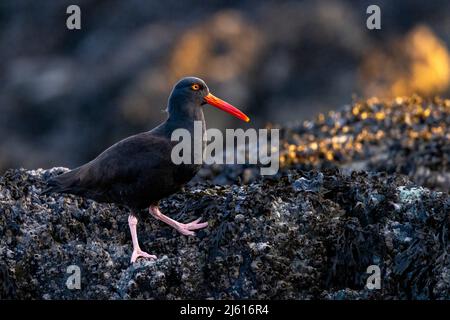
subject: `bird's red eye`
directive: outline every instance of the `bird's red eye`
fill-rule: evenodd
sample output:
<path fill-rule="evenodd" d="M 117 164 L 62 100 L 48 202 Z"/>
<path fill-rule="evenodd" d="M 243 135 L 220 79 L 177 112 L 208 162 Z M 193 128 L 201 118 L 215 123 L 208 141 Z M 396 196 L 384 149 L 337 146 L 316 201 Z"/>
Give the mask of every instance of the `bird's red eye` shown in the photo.
<path fill-rule="evenodd" d="M 193 84 L 191 87 L 192 90 L 196 91 L 200 89 L 200 85 L 198 84 Z"/>

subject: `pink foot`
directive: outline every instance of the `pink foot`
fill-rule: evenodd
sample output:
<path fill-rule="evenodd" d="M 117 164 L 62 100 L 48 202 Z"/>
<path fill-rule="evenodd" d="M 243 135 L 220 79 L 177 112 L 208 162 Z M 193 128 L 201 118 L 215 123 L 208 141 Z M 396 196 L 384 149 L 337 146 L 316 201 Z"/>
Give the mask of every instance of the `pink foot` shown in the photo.
<path fill-rule="evenodd" d="M 139 250 L 134 250 L 131 257 L 131 263 L 132 263 L 136 262 L 139 257 L 148 258 L 153 260 L 158 258 L 154 255 L 151 255 L 143 251 Z"/>
<path fill-rule="evenodd" d="M 184 235 L 191 236 L 196 235 L 192 230 L 202 229 L 208 226 L 208 222 L 199 223 L 201 218 L 196 219 L 196 220 L 186 224 L 181 223 L 168 217 L 160 212 L 158 206 L 150 206 L 149 211 L 155 218 L 171 226 Z"/>
<path fill-rule="evenodd" d="M 196 219 L 196 220 L 186 224 L 180 223 L 179 222 L 176 226 L 176 230 L 180 232 L 181 234 L 189 236 L 194 236 L 195 234 L 196 233 L 191 230 L 196 230 L 204 228 L 208 226 L 208 222 L 199 223 L 199 221 L 202 219 L 200 218 Z"/>
<path fill-rule="evenodd" d="M 129 214 L 128 221 L 132 239 L 133 247 L 133 252 L 131 258 L 131 263 L 134 263 L 140 257 L 152 259 L 156 259 L 157 258 L 155 255 L 151 255 L 141 250 L 139 245 L 137 233 L 137 227 L 138 219 L 134 216 Z"/>

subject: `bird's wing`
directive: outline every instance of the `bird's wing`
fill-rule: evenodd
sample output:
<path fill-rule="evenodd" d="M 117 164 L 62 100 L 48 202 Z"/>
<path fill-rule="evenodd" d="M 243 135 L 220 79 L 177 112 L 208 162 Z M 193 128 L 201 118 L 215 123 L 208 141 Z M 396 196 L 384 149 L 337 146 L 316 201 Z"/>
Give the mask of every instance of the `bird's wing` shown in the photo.
<path fill-rule="evenodd" d="M 58 185 L 52 191 L 72 193 L 91 197 L 99 200 L 116 202 L 122 198 L 126 198 L 126 193 L 132 189 L 136 192 L 141 185 L 145 184 L 147 180 L 160 176 L 164 171 L 170 161 L 171 143 L 168 139 L 146 132 L 125 139 L 115 144 L 106 150 L 89 163 L 56 177 L 50 181 L 49 186 Z"/>

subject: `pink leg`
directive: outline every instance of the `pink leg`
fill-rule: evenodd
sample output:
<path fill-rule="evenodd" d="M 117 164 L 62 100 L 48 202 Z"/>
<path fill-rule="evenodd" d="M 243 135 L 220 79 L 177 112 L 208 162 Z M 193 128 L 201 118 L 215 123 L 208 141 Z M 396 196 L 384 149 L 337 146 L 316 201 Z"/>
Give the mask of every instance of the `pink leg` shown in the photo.
<path fill-rule="evenodd" d="M 151 255 L 141 250 L 138 242 L 137 231 L 137 226 L 138 220 L 135 216 L 131 215 L 129 215 L 128 220 L 128 222 L 132 238 L 133 248 L 133 252 L 131 258 L 131 263 L 134 263 L 137 259 L 138 257 L 142 257 L 147 258 L 154 259 L 158 258 L 154 255 Z"/>
<path fill-rule="evenodd" d="M 191 230 L 195 230 L 204 228 L 208 226 L 208 222 L 200 223 L 201 218 L 197 219 L 196 220 L 186 224 L 181 223 L 172 219 L 161 213 L 158 207 L 156 206 L 150 206 L 149 211 L 155 218 L 173 227 L 178 231 L 184 235 L 195 235 L 195 233 Z"/>

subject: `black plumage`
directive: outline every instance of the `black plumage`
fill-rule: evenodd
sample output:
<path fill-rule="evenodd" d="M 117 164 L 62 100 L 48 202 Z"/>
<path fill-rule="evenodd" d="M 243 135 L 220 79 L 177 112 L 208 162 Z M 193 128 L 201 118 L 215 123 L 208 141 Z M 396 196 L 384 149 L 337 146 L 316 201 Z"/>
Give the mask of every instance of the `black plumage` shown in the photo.
<path fill-rule="evenodd" d="M 181 223 L 170 218 L 159 211 L 158 204 L 159 200 L 181 189 L 183 185 L 193 178 L 200 168 L 200 164 L 194 164 L 194 127 L 196 121 L 202 121 L 202 137 L 206 129 L 202 108 L 204 104 L 209 104 L 228 112 L 241 119 L 248 122 L 249 118 L 237 109 L 229 104 L 212 95 L 203 80 L 193 77 L 189 77 L 181 80 L 175 85 L 169 98 L 167 110 L 169 115 L 166 121 L 152 130 L 129 137 L 111 146 L 93 160 L 79 167 L 48 180 L 48 187 L 43 193 L 48 194 L 53 192 L 74 194 L 101 202 L 114 203 L 128 207 L 131 211 L 128 221 L 133 244 L 133 251 L 130 262 L 135 262 L 139 257 L 156 259 L 156 257 L 141 250 L 138 242 L 137 231 L 138 218 L 134 215 L 142 209 L 148 207 L 151 215 L 157 219 L 171 226 L 184 235 L 195 235 L 194 230 L 204 228 L 209 224 L 198 219 L 189 223 Z M 175 129 L 185 129 L 190 133 L 191 141 L 191 163 L 175 164 L 171 157 L 173 146 L 179 142 L 170 140 Z"/>
<path fill-rule="evenodd" d="M 46 194 L 53 192 L 74 194 L 102 202 L 115 203 L 129 207 L 133 211 L 145 208 L 156 203 L 161 199 L 181 189 L 183 185 L 193 178 L 200 168 L 200 165 L 190 164 L 174 164 L 171 160 L 172 147 L 179 142 L 171 141 L 171 135 L 174 130 L 180 128 L 187 129 L 193 137 L 194 121 L 203 121 L 203 132 L 205 128 L 203 112 L 201 107 L 202 103 L 197 101 L 195 96 L 189 99 L 181 93 L 195 83 L 201 82 L 207 92 L 206 84 L 198 78 L 185 78 L 176 85 L 169 100 L 169 117 L 164 123 L 150 131 L 137 134 L 120 141 L 108 148 L 93 160 L 77 168 L 48 180 L 49 189 L 44 190 Z"/>

